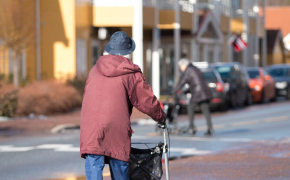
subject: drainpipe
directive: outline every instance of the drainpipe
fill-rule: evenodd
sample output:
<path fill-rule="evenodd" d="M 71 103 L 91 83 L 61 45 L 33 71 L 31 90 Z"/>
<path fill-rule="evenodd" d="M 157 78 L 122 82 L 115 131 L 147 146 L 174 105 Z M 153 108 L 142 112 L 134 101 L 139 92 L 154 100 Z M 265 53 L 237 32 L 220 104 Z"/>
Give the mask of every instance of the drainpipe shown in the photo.
<path fill-rule="evenodd" d="M 40 30 L 40 0 L 35 0 L 36 14 L 35 24 L 36 30 L 36 78 L 37 80 L 41 80 L 41 47 Z"/>
<path fill-rule="evenodd" d="M 160 29 L 158 28 L 159 20 L 159 10 L 158 3 L 156 0 L 155 9 L 155 26 L 153 30 L 153 46 L 152 71 L 152 85 L 153 91 L 158 100 L 159 98 L 160 100 L 160 59 L 159 55 L 160 37 Z"/>
<path fill-rule="evenodd" d="M 134 15 L 133 34 L 133 38 L 136 44 L 136 48 L 133 54 L 133 59 L 134 63 L 138 65 L 143 72 L 143 1 L 141 0 L 134 0 Z"/>

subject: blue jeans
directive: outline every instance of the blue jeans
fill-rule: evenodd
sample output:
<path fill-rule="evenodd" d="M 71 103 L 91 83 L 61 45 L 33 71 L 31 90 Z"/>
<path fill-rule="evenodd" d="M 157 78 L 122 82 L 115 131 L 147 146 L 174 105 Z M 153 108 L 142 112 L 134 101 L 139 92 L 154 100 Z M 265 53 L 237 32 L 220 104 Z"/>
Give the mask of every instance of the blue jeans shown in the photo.
<path fill-rule="evenodd" d="M 102 175 L 104 166 L 105 166 L 105 156 L 102 156 L 90 154 L 91 155 L 86 155 L 85 167 L 86 175 L 87 180 L 101 180 L 103 179 Z M 111 176 L 112 180 L 129 180 L 129 163 L 127 162 L 122 161 L 109 157 L 109 164 Z"/>

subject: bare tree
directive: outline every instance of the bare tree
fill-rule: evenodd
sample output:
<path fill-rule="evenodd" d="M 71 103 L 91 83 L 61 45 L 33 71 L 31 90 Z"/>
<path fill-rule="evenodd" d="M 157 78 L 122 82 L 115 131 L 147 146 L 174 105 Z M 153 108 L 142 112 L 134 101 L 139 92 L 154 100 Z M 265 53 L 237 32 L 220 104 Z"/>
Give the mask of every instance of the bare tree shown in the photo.
<path fill-rule="evenodd" d="M 4 48 L 12 50 L 13 79 L 13 83 L 16 89 L 19 87 L 19 79 L 20 73 L 19 69 L 21 60 L 21 57 L 23 49 L 28 47 L 32 40 L 34 35 L 34 5 L 32 0 L 0 0 L 0 38 L 4 44 Z"/>

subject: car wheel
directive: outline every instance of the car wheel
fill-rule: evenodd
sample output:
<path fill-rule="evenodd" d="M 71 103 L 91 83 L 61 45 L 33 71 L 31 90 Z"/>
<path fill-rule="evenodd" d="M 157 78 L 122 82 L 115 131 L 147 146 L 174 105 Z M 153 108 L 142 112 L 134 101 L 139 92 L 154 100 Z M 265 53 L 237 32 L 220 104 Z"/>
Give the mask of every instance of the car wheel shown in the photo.
<path fill-rule="evenodd" d="M 290 86 L 288 89 L 287 96 L 287 100 L 290 100 Z"/>
<path fill-rule="evenodd" d="M 259 103 L 261 103 L 261 104 L 265 102 L 264 96 L 265 98 L 264 92 L 264 88 L 261 93 L 261 98 Z"/>
<path fill-rule="evenodd" d="M 246 105 L 249 106 L 253 104 L 252 97 L 251 91 L 250 93 L 249 91 L 247 97 L 246 101 Z"/>
<path fill-rule="evenodd" d="M 228 105 L 225 101 L 220 107 L 219 110 L 223 112 L 227 111 L 228 109 Z"/>
<path fill-rule="evenodd" d="M 231 105 L 234 109 L 235 108 L 238 106 L 237 97 L 236 99 L 236 94 L 232 94 L 231 96 L 230 103 L 231 101 Z"/>
<path fill-rule="evenodd" d="M 276 91 L 273 97 L 273 98 L 270 99 L 271 102 L 276 102 L 277 100 L 277 98 Z"/>

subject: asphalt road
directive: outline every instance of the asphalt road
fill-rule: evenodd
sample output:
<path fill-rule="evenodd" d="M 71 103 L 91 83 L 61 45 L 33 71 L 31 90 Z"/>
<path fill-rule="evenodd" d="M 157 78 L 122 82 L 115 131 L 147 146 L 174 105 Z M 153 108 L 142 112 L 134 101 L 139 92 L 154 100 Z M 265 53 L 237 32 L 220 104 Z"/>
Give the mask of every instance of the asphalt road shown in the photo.
<path fill-rule="evenodd" d="M 170 154 L 171 158 L 178 158 L 184 156 L 197 156 L 217 153 L 226 150 L 235 150 L 253 142 L 265 142 L 290 137 L 290 102 L 282 101 L 278 102 L 263 104 L 235 110 L 231 110 L 225 113 L 212 113 L 215 130 L 215 135 L 210 138 L 202 136 L 206 130 L 205 121 L 201 114 L 197 115 L 196 122 L 199 131 L 196 136 L 180 135 L 170 135 Z M 13 180 L 17 179 L 26 180 L 35 180 L 62 178 L 80 176 L 84 176 L 84 160 L 79 157 L 79 131 L 76 130 L 61 134 L 39 137 L 22 137 L 4 139 L 0 143 L 0 180 Z M 131 126 L 135 132 L 132 138 L 132 142 L 144 142 L 153 144 L 163 141 L 163 137 L 155 132 L 155 126 L 147 121 Z M 187 116 L 183 115 L 178 118 L 180 128 L 187 125 Z M 104 174 L 108 175 L 108 169 L 106 166 Z M 141 145 L 132 145 L 136 147 Z"/>

